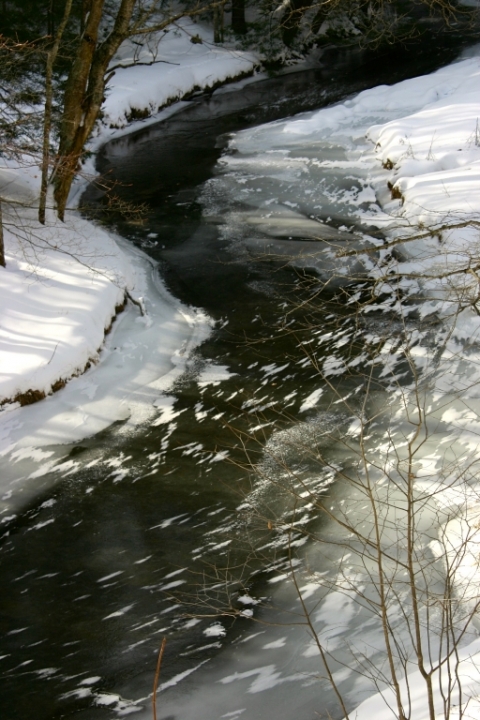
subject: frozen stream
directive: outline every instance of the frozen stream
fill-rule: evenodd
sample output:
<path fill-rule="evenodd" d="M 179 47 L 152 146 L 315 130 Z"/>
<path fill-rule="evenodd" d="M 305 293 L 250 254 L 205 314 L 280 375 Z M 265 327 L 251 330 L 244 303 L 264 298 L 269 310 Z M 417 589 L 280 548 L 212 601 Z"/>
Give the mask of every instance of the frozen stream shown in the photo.
<path fill-rule="evenodd" d="M 63 457 L 41 477 L 42 489 L 12 522 L 2 537 L 1 563 L 2 597 L 2 717 L 10 720 L 67 718 L 99 720 L 130 714 L 151 718 L 150 699 L 156 656 L 163 635 L 168 636 L 158 700 L 158 717 L 167 720 L 215 720 L 222 718 L 297 720 L 342 716 L 303 618 L 297 596 L 287 578 L 291 543 L 315 576 L 334 577 L 344 550 L 308 543 L 301 534 L 285 537 L 281 525 L 289 519 L 321 537 L 341 539 L 316 511 L 309 499 L 327 495 L 334 507 L 353 502 L 363 522 L 361 503 L 331 469 L 348 469 L 357 459 L 351 412 L 337 399 L 351 396 L 350 409 L 359 410 L 364 377 L 340 371 L 342 360 L 363 358 L 365 333 L 332 294 L 363 274 L 360 264 L 332 259 L 331 245 L 351 247 L 356 209 L 375 201 L 361 176 L 354 177 L 342 134 L 329 130 L 314 144 L 284 131 L 289 123 L 263 127 L 259 124 L 336 101 L 366 87 L 430 69 L 458 51 L 429 47 L 427 54 L 418 49 L 414 67 L 399 55 L 379 59 L 356 55 L 324 58 L 324 67 L 246 86 L 243 90 L 196 101 L 166 122 L 107 145 L 99 160 L 100 168 L 130 187 L 119 191 L 148 203 L 152 211 L 145 226 L 118 224 L 118 229 L 157 261 L 169 291 L 185 305 L 202 309 L 214 322 L 213 332 L 193 354 L 170 388 L 156 387 L 153 413 L 140 413 L 135 424 L 114 416 L 115 423 L 96 436 L 58 451 Z M 374 666 L 382 665 L 378 627 L 348 594 L 330 593 L 312 581 L 302 589 L 314 622 L 337 656 L 336 677 L 349 707 L 355 707 L 372 688 L 349 670 L 351 647 L 361 648 Z M 373 318 L 368 330 L 393 336 L 401 331 L 394 318 Z M 109 339 L 108 352 L 128 354 L 128 341 L 120 323 Z M 42 452 L 27 454 L 28 466 L 18 465 L 18 483 L 46 462 Z M 334 277 L 311 311 L 312 278 L 311 267 L 324 279 Z M 380 380 L 366 410 L 372 413 L 385 405 L 388 389 Z M 311 493 L 292 502 L 291 476 Z M 329 383 L 319 383 L 318 364 L 330 363 Z M 389 117 L 384 114 L 362 119 L 366 125 Z M 245 468 L 246 451 L 258 470 Z M 91 190 L 90 205 L 101 199 Z M 358 573 L 353 562 L 344 572 Z M 143 358 L 132 359 L 137 371 Z"/>

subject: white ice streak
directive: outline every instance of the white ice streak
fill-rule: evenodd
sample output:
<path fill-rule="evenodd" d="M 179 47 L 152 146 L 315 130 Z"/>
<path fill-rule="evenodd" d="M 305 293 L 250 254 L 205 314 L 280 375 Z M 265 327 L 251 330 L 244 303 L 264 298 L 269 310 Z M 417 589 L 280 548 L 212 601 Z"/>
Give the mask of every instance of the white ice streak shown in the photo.
<path fill-rule="evenodd" d="M 286 682 L 293 682 L 306 679 L 304 675 L 296 674 L 290 676 L 282 677 L 282 673 L 276 670 L 276 666 L 272 664 L 243 672 L 237 672 L 221 679 L 221 684 L 229 684 L 241 680 L 255 678 L 248 688 L 247 693 L 253 694 L 266 691 L 271 689 Z"/>
<path fill-rule="evenodd" d="M 315 407 L 319 399 L 324 392 L 323 388 L 318 388 L 308 395 L 302 403 L 299 412 L 305 412 Z"/>
<path fill-rule="evenodd" d="M 122 574 L 123 574 L 124 571 L 114 571 L 114 572 L 102 577 L 96 581 L 99 583 L 102 583 L 110 580 Z"/>
<path fill-rule="evenodd" d="M 134 607 L 135 603 L 132 604 L 124 607 L 104 617 L 103 620 L 106 620 L 118 617 L 120 617 L 124 615 L 130 610 Z"/>
<path fill-rule="evenodd" d="M 226 365 L 218 365 L 211 363 L 202 370 L 197 378 L 197 382 L 200 388 L 206 387 L 209 385 L 216 386 L 236 375 L 236 373 L 232 373 Z"/>
<path fill-rule="evenodd" d="M 184 410 L 179 410 L 175 411 L 173 408 L 177 399 L 174 396 L 162 395 L 154 401 L 153 405 L 160 411 L 158 418 L 154 421 L 154 425 L 157 426 L 163 424 L 167 424 L 182 413 Z"/>
<path fill-rule="evenodd" d="M 159 686 L 159 692 L 163 691 L 170 687 L 174 686 L 190 675 L 197 670 L 203 665 L 209 661 L 205 660 L 193 667 L 176 675 L 167 682 L 163 683 Z"/>

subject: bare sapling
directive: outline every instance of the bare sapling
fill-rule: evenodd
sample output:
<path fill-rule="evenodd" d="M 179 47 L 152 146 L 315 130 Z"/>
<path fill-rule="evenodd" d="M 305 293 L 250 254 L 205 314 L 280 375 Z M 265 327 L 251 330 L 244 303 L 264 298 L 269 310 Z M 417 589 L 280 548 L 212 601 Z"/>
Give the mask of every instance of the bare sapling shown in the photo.
<path fill-rule="evenodd" d="M 157 698 L 157 691 L 160 675 L 162 662 L 166 645 L 167 639 L 168 638 L 164 637 L 161 644 L 158 655 L 154 679 L 152 696 L 152 700 L 153 720 L 157 720 L 156 704 Z"/>

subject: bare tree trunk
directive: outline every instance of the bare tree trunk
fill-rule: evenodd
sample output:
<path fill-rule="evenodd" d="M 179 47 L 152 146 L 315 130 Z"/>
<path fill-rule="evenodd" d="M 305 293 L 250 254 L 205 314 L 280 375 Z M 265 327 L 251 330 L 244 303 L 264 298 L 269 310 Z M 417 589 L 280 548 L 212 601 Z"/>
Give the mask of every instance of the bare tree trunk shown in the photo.
<path fill-rule="evenodd" d="M 2 216 L 1 199 L 0 201 L 0 266 L 5 267 L 6 267 L 4 247 L 3 225 Z"/>
<path fill-rule="evenodd" d="M 55 17 L 54 13 L 55 5 L 55 0 L 49 0 L 49 3 L 47 11 L 47 34 L 53 39 L 55 32 Z"/>
<path fill-rule="evenodd" d="M 109 63 L 123 40 L 129 35 L 129 26 L 136 0 L 122 0 L 115 21 L 113 29 L 104 42 L 97 46 L 98 32 L 103 12 L 104 0 L 91 0 L 90 8 L 80 46 L 68 80 L 65 95 L 63 116 L 61 125 L 59 153 L 55 170 L 55 197 L 59 218 L 63 220 L 68 196 L 83 149 L 98 116 L 103 99 L 106 80 L 105 76 Z"/>
<path fill-rule="evenodd" d="M 299 32 L 301 21 L 306 11 L 312 5 L 312 0 L 291 0 L 289 8 L 286 11 L 282 18 L 281 24 L 282 30 L 282 38 L 285 45 L 290 46 Z"/>
<path fill-rule="evenodd" d="M 53 74 L 53 68 L 58 52 L 63 33 L 69 20 L 72 4 L 72 0 L 66 0 L 64 14 L 54 41 L 53 45 L 47 52 L 45 79 L 45 99 L 44 116 L 43 137 L 42 160 L 41 189 L 40 193 L 39 214 L 39 222 L 45 224 L 46 203 L 48 186 L 48 178 L 50 155 L 50 137 L 53 94 L 52 80 Z"/>
<path fill-rule="evenodd" d="M 83 34 L 87 17 L 90 7 L 90 0 L 82 0 L 81 6 L 80 29 L 80 34 Z"/>
<path fill-rule="evenodd" d="M 223 4 L 219 4 L 214 6 L 214 43 L 219 43 L 223 42 L 224 38 L 224 8 Z"/>
<path fill-rule="evenodd" d="M 245 34 L 247 31 L 245 16 L 245 0 L 232 0 L 232 18 L 231 23 L 232 29 L 235 33 L 240 34 Z"/>
<path fill-rule="evenodd" d="M 86 99 L 87 85 L 97 43 L 98 31 L 103 12 L 104 0 L 92 0 L 89 8 L 89 12 L 76 57 L 70 72 L 65 93 L 63 113 L 60 131 L 59 156 L 56 164 L 55 193 L 59 217 L 63 220 L 66 203 L 72 180 L 78 161 L 78 155 L 74 157 L 74 149 L 77 137 L 82 131 L 82 119 L 84 115 L 84 104 Z"/>
<path fill-rule="evenodd" d="M 313 34 L 317 34 L 328 15 L 328 11 L 325 5 L 321 4 L 312 22 L 312 30 Z"/>

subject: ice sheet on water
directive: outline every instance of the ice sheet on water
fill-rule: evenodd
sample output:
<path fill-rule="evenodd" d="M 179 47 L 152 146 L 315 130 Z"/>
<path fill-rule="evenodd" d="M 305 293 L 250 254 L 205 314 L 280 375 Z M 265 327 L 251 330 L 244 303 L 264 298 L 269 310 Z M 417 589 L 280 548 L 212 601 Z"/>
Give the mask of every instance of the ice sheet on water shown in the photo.
<path fill-rule="evenodd" d="M 203 666 L 206 663 L 210 661 L 204 660 L 195 666 L 184 671 L 178 674 L 166 682 L 161 684 L 159 688 L 159 692 L 163 692 L 167 689 L 176 685 Z"/>
<path fill-rule="evenodd" d="M 217 622 L 207 628 L 202 632 L 208 637 L 223 637 L 226 635 L 226 631 L 223 625 Z"/>
<path fill-rule="evenodd" d="M 236 373 L 231 372 L 227 365 L 218 365 L 211 363 L 202 370 L 199 374 L 197 380 L 199 387 L 203 388 L 209 385 L 215 386 L 226 380 L 227 380 L 236 375 Z"/>

